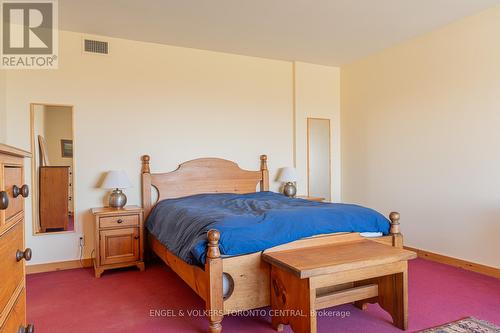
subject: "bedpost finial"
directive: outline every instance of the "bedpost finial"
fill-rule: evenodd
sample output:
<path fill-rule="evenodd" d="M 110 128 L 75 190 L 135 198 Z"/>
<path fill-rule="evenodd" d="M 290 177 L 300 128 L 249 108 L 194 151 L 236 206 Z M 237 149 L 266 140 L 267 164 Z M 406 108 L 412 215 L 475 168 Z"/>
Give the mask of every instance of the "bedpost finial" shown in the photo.
<path fill-rule="evenodd" d="M 389 216 L 389 218 L 391 221 L 390 233 L 393 234 L 400 234 L 400 221 L 399 223 L 400 218 L 400 214 L 397 212 L 391 212 Z"/>
<path fill-rule="evenodd" d="M 218 230 L 212 229 L 210 230 L 209 230 L 207 234 L 208 242 L 207 254 L 207 258 L 211 259 L 215 259 L 220 257 L 219 242 L 220 237 L 220 233 Z"/>
<path fill-rule="evenodd" d="M 150 166 L 149 168 L 150 156 L 148 155 L 144 155 L 141 157 L 142 163 L 142 173 L 150 173 Z"/>
<path fill-rule="evenodd" d="M 264 154 L 260 156 L 261 164 L 261 170 L 267 170 L 267 155 Z"/>

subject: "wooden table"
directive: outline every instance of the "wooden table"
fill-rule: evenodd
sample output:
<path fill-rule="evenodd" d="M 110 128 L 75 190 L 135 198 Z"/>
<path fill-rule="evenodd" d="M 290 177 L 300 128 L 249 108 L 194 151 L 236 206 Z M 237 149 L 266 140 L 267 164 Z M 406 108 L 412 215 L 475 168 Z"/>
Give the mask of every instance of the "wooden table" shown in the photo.
<path fill-rule="evenodd" d="M 353 302 L 361 308 L 364 304 L 377 302 L 392 316 L 394 325 L 401 329 L 406 329 L 408 324 L 407 309 L 408 304 L 407 285 L 407 260 L 417 258 L 414 252 L 382 244 L 369 240 L 361 240 L 349 242 L 265 253 L 262 258 L 271 265 L 271 292 L 272 322 L 274 328 L 281 332 L 284 324 L 289 324 L 295 333 L 317 333 L 316 310 Z"/>

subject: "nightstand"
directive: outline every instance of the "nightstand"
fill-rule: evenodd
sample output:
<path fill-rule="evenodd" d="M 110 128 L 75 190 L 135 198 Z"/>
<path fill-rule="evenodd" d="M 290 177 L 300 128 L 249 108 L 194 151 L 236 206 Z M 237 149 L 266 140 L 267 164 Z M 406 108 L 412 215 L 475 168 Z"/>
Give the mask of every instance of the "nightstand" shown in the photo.
<path fill-rule="evenodd" d="M 143 211 L 141 207 L 135 206 L 127 206 L 121 209 L 107 207 L 91 209 L 95 219 L 95 250 L 94 265 L 96 278 L 100 277 L 104 270 L 130 266 L 137 266 L 142 272 L 144 268 L 143 254 L 144 244 L 143 219 Z"/>
<path fill-rule="evenodd" d="M 307 200 L 311 201 L 322 202 L 326 199 L 322 197 L 317 197 L 302 195 L 298 195 L 300 196 L 296 196 L 296 198 Z"/>

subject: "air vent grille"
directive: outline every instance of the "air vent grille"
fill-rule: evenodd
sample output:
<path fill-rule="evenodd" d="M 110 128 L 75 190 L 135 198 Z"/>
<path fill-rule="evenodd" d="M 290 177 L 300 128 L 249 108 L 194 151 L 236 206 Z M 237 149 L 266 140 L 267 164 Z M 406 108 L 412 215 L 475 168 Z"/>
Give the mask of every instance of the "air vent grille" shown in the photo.
<path fill-rule="evenodd" d="M 84 52 L 102 54 L 108 54 L 108 42 L 94 40 L 86 39 L 84 41 Z"/>

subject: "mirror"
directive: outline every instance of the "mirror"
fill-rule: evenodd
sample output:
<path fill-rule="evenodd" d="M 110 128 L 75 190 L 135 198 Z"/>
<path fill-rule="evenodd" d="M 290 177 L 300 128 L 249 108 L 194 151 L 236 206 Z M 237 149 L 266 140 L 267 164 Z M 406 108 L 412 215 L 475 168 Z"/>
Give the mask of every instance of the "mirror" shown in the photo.
<path fill-rule="evenodd" d="M 308 176 L 308 196 L 321 197 L 327 201 L 331 201 L 331 153 L 330 144 L 331 140 L 330 129 L 330 120 L 328 119 L 308 118 L 307 125 L 307 137 L 308 147 L 307 154 Z"/>
<path fill-rule="evenodd" d="M 73 107 L 69 106 L 42 104 L 31 104 L 31 123 L 32 178 L 33 221 L 35 234 L 75 231 L 75 220 L 73 178 L 74 163 L 73 154 Z"/>

